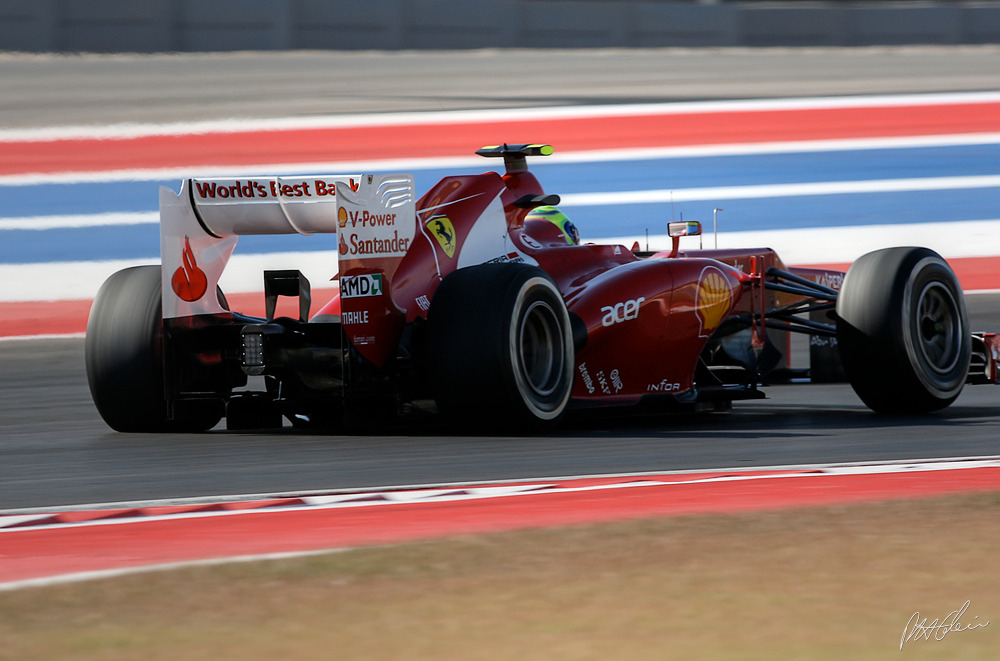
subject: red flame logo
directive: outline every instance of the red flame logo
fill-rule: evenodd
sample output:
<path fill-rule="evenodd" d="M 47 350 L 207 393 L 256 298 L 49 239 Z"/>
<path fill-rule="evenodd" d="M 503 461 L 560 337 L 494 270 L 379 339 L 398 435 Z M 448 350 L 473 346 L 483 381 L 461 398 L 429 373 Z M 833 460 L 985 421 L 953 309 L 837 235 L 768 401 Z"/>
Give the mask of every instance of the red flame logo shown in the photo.
<path fill-rule="evenodd" d="M 182 252 L 182 266 L 175 271 L 171 280 L 172 289 L 179 298 L 187 302 L 192 302 L 198 300 L 206 293 L 208 286 L 207 275 L 197 265 L 193 251 L 190 245 L 189 237 L 185 236 L 185 247 Z"/>

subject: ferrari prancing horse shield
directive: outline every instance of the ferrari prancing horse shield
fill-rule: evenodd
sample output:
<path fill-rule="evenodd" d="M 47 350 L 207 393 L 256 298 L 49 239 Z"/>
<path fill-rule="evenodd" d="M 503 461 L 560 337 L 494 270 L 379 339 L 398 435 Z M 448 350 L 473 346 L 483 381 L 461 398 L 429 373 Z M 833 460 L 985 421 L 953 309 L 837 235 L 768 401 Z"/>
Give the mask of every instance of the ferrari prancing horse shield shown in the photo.
<path fill-rule="evenodd" d="M 450 219 L 445 216 L 433 216 L 426 224 L 427 228 L 436 239 L 445 253 L 449 258 L 453 258 L 456 247 L 455 229 Z"/>

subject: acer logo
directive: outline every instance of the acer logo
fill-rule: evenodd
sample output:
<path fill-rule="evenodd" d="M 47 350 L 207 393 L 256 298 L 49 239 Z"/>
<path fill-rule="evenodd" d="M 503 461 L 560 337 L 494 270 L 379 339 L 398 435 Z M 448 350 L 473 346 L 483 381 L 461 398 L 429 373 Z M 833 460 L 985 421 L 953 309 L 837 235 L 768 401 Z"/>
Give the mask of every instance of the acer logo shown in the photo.
<path fill-rule="evenodd" d="M 602 320 L 602 326 L 607 327 L 637 318 L 640 304 L 647 299 L 643 297 L 618 303 L 612 306 L 605 306 L 601 308 L 601 312 L 605 314 Z"/>

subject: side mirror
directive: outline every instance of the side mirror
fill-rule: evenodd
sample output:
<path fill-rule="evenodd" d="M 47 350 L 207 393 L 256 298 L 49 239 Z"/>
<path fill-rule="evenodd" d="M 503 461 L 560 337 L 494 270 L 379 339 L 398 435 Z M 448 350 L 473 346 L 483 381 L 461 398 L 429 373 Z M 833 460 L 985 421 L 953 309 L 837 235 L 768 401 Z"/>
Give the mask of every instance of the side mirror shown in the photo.
<path fill-rule="evenodd" d="M 689 221 L 674 221 L 668 223 L 668 234 L 672 239 L 672 249 L 669 258 L 677 257 L 679 252 L 680 236 L 697 236 L 702 234 L 701 222 L 688 220 Z"/>
<path fill-rule="evenodd" d="M 668 223 L 668 236 L 672 237 L 691 236 L 702 235 L 702 227 L 700 221 L 688 221 L 676 221 Z"/>

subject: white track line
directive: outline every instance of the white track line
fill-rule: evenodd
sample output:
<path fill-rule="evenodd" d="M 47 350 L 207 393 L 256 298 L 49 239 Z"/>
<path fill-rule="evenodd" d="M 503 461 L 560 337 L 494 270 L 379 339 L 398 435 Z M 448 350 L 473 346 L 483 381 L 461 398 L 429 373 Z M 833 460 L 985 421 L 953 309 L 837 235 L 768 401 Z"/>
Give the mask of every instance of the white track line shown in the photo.
<path fill-rule="evenodd" d="M 990 257 L 1000 254 L 1000 219 L 881 225 L 738 231 L 726 231 L 727 215 L 724 211 L 719 217 L 718 248 L 768 247 L 774 249 L 786 264 L 850 263 L 866 252 L 896 245 L 930 245 L 946 259 L 970 257 Z M 27 302 L 57 300 L 92 300 L 101 284 L 113 273 L 129 266 L 159 263 L 159 257 L 141 259 L 13 264 L 0 264 L 0 282 L 19 283 L 15 286 L 0 289 L 0 302 Z M 241 254 L 238 247 L 223 275 L 221 286 L 226 293 L 262 292 L 261 272 L 267 269 L 297 269 L 303 272 L 315 288 L 335 285 L 328 283 L 338 269 L 332 235 L 302 237 L 303 252 Z M 644 234 L 594 238 L 597 243 L 630 246 L 638 240 L 640 246 L 658 250 L 670 248 L 670 238 L 655 230 L 647 238 Z M 702 218 L 704 236 L 684 238 L 681 250 L 715 247 L 711 219 Z"/>
<path fill-rule="evenodd" d="M 19 284 L 0 290 L 0 302 L 24 302 L 74 300 L 92 300 L 103 282 L 114 273 L 128 267 L 142 265 L 160 265 L 159 256 L 154 257 L 119 260 L 33 263 L 27 264 L 0 264 L 0 282 Z M 233 254 L 219 284 L 225 293 L 254 293 L 263 291 L 263 270 L 298 269 L 312 282 L 313 289 L 334 288 L 337 284 L 330 281 L 338 272 L 336 245 L 328 235 L 304 238 L 304 245 L 313 249 L 300 252 Z M 325 245 L 328 250 L 314 250 Z"/>
<path fill-rule="evenodd" d="M 702 201 L 775 198 L 832 195 L 969 189 L 978 188 L 988 188 L 1000 186 L 1000 175 L 969 176 L 816 182 L 803 183 L 669 189 L 582 193 L 562 195 L 561 207 Z"/>
<path fill-rule="evenodd" d="M 345 552 L 354 548 L 341 548 L 307 551 L 238 556 L 167 563 L 119 569 L 82 572 L 0 583 L 0 592 L 29 588 L 43 587 L 87 581 L 120 577 L 142 573 L 170 571 L 179 569 L 251 562 L 257 562 L 292 559 Z"/>
<path fill-rule="evenodd" d="M 552 490 L 548 493 L 629 486 L 679 485 L 703 482 L 801 477 L 818 477 L 851 474 L 872 474 L 927 471 L 952 470 L 1000 466 L 1000 456 L 985 457 L 951 458 L 911 461 L 885 462 L 857 462 L 826 465 L 822 464 L 770 467 L 756 467 L 695 471 L 676 471 L 652 474 L 634 473 L 558 478 L 524 481 L 525 485 L 558 481 L 615 477 L 628 478 L 711 473 L 737 473 L 733 475 L 700 480 L 653 481 L 627 482 L 620 485 L 602 485 L 594 487 Z M 158 571 L 167 571 L 191 567 L 300 558 L 343 552 L 355 549 L 345 548 L 240 556 L 168 563 L 121 569 L 84 572 L 1 583 L 0 592 L 101 579 Z M 506 495 L 530 495 L 544 492 L 508 488 Z M 785 474 L 753 476 L 746 472 L 796 471 Z M 229 514 L 271 512 L 281 508 L 263 510 L 241 510 Z M 398 494 L 407 487 L 386 488 Z M 447 485 L 424 485 L 439 489 Z M 156 506 L 147 502 L 142 506 Z M 264 494 L 252 498 L 265 498 Z M 387 501 L 392 505 L 400 501 Z M 410 502 L 422 502 L 412 498 Z M 210 502 L 220 502 L 215 498 Z M 168 501 L 174 505 L 178 501 Z M 360 496 L 364 492 L 355 492 Z M 227 513 L 211 513 L 217 515 Z"/>
<path fill-rule="evenodd" d="M 689 484 L 798 478 L 925 472 L 1000 467 L 1000 457 L 958 458 L 892 462 L 861 462 L 811 466 L 807 468 L 780 467 L 772 468 L 764 467 L 655 473 L 635 473 L 517 481 L 446 486 L 434 485 L 399 488 L 379 488 L 324 494 L 283 495 L 269 497 L 302 500 L 301 504 L 270 506 L 265 508 L 182 512 L 173 514 L 112 518 L 14 528 L 8 527 L 31 519 L 45 519 L 52 515 L 52 511 L 15 514 L 0 516 L 0 535 L 51 529 L 125 525 L 142 522 L 251 515 L 293 511 L 375 507 L 393 505 L 494 499 L 499 498 L 625 489 L 653 486 L 681 486 Z M 622 479 L 616 483 L 584 486 L 561 486 L 559 482 L 573 482 L 592 479 Z M 177 500 L 144 502 L 142 509 L 164 505 L 177 506 Z M 675 479 L 684 476 L 695 476 L 713 474 L 709 477 L 690 479 Z M 114 508 L 133 509 L 128 504 L 117 504 Z M 254 496 L 251 500 L 269 498 L 265 496 Z M 232 502 L 217 499 L 212 502 Z"/>
<path fill-rule="evenodd" d="M 58 215 L 0 218 L 0 230 L 37 231 L 61 229 L 70 229 L 132 225 L 159 224 L 159 212 L 151 212 L 115 212 L 91 214 Z"/>

